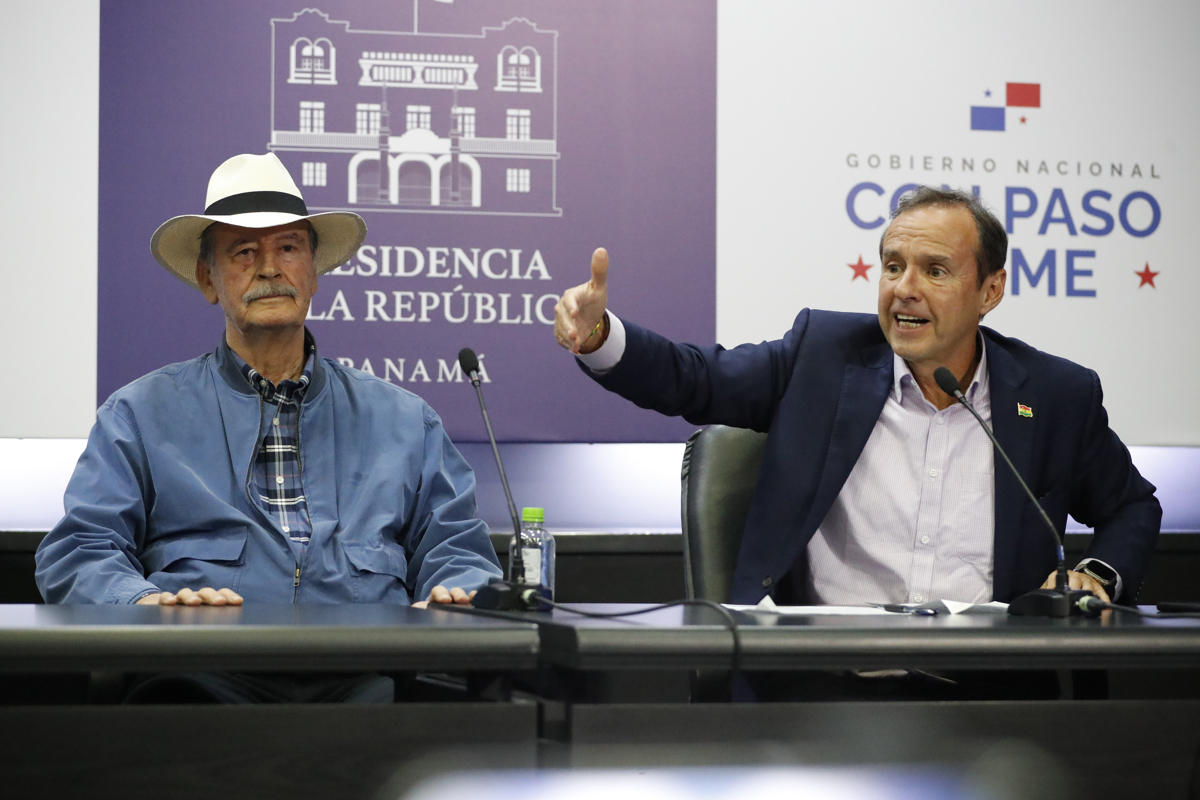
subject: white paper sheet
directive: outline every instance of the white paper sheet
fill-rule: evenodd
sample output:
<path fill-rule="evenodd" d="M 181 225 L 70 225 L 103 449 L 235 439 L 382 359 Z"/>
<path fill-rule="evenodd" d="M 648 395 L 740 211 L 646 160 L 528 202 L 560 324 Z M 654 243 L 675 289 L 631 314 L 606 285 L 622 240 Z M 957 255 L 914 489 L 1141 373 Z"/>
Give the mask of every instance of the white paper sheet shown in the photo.
<path fill-rule="evenodd" d="M 727 608 L 740 611 L 771 613 L 784 615 L 878 616 L 894 614 L 899 612 L 888 611 L 878 606 L 864 605 L 777 606 L 768 595 L 757 606 L 745 605 L 725 604 Z M 964 613 L 1005 613 L 1008 607 L 1006 603 L 994 602 L 979 604 L 965 603 L 951 600 L 942 600 L 923 604 L 919 607 L 935 609 L 939 613 L 946 613 L 953 615 Z"/>

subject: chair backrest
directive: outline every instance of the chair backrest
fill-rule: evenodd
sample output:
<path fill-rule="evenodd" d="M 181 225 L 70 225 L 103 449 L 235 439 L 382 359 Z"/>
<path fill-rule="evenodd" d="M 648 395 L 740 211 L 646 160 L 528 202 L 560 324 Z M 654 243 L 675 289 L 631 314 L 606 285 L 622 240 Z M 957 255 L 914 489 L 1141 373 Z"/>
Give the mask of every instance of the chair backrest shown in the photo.
<path fill-rule="evenodd" d="M 681 477 L 681 507 L 687 597 L 728 602 L 745 522 L 757 478 L 767 436 L 752 430 L 712 425 L 696 432 L 688 441 L 684 452 Z"/>

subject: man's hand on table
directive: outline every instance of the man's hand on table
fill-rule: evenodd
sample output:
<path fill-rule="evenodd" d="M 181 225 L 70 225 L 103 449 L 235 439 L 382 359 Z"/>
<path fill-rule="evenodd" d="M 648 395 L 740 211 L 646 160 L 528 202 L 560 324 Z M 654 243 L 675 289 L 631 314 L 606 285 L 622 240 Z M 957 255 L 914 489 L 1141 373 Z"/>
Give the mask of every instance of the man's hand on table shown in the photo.
<path fill-rule="evenodd" d="M 216 591 L 208 586 L 197 591 L 185 588 L 176 593 L 164 592 L 148 595 L 138 600 L 136 604 L 171 605 L 185 605 L 189 606 L 210 605 L 216 606 L 231 605 L 239 605 L 243 604 L 243 598 L 235 592 L 225 588 Z"/>
<path fill-rule="evenodd" d="M 1102 585 L 1089 575 L 1074 571 L 1068 571 L 1068 578 L 1069 588 L 1086 590 L 1090 591 L 1097 597 L 1105 602 L 1111 602 L 1110 598 Z M 1056 589 L 1056 572 L 1052 572 L 1040 588 L 1045 589 Z"/>
<path fill-rule="evenodd" d="M 439 584 L 431 589 L 430 597 L 426 600 L 413 603 L 413 607 L 420 608 L 427 608 L 430 603 L 442 604 L 469 605 L 477 592 L 472 590 L 469 594 L 459 587 L 447 589 Z"/>

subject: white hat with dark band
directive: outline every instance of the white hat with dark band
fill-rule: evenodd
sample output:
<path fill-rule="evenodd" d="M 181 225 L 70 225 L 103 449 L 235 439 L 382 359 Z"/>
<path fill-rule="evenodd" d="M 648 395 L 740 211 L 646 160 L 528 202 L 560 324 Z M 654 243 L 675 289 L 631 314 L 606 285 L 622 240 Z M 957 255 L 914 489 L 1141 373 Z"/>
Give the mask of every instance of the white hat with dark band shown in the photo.
<path fill-rule="evenodd" d="M 166 221 L 155 231 L 150 244 L 152 254 L 163 267 L 192 287 L 199 288 L 195 276 L 200 250 L 200 237 L 205 229 L 216 222 L 247 228 L 261 229 L 307 220 L 316 232 L 318 241 L 313 261 L 317 274 L 323 274 L 346 262 L 364 241 L 367 229 L 363 218 L 351 212 L 330 212 L 310 215 L 302 195 L 286 168 L 274 153 L 262 155 L 238 155 L 226 161 L 215 170 L 209 182 L 204 214 L 177 216 Z"/>

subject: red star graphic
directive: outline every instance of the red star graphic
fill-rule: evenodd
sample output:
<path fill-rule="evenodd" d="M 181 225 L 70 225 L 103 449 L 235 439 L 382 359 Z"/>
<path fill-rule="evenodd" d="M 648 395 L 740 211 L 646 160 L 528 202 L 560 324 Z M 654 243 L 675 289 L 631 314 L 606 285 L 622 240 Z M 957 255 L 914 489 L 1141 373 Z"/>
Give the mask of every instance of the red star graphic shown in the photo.
<path fill-rule="evenodd" d="M 866 272 L 874 265 L 866 264 L 864 263 L 860 254 L 857 263 L 848 265 L 854 272 L 854 276 L 852 277 L 852 281 L 859 278 L 870 281 Z"/>
<path fill-rule="evenodd" d="M 1025 116 L 1021 116 L 1020 119 L 1020 123 L 1025 124 L 1026 122 L 1026 118 Z"/>
<path fill-rule="evenodd" d="M 1149 284 L 1152 288 L 1156 288 L 1154 281 L 1155 277 L 1161 273 L 1159 272 L 1151 271 L 1147 262 L 1144 269 L 1144 270 L 1140 272 L 1135 271 L 1134 274 L 1140 277 L 1139 289 L 1143 286 Z"/>

